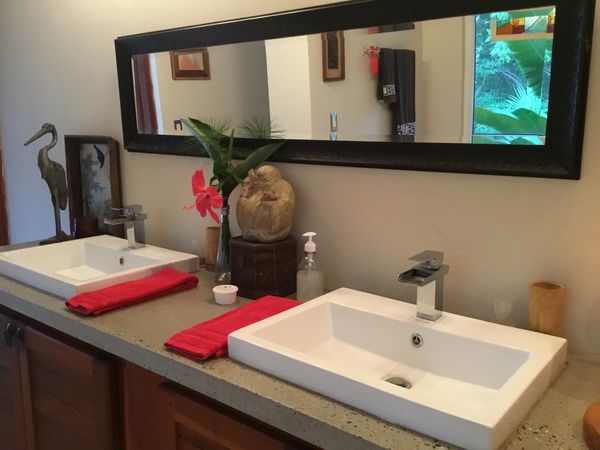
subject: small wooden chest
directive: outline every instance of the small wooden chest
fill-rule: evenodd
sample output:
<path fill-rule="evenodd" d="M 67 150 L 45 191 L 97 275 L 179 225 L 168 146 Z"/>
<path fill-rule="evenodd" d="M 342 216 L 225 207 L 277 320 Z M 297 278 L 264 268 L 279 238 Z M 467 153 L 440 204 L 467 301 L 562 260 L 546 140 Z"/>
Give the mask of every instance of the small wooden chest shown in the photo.
<path fill-rule="evenodd" d="M 297 242 L 295 238 L 289 237 L 281 241 L 270 243 L 246 242 L 240 236 L 230 239 L 231 277 L 232 284 L 238 286 L 240 296 L 255 299 L 265 295 L 287 296 L 296 292 L 297 252 Z"/>

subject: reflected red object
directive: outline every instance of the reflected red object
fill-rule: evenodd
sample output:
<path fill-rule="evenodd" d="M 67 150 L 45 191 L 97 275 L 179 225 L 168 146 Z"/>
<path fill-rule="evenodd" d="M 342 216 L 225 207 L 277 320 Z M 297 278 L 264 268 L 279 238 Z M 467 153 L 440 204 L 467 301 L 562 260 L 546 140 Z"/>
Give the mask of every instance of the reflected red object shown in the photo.
<path fill-rule="evenodd" d="M 370 55 L 370 70 L 373 77 L 377 77 L 378 75 L 378 59 L 377 55 L 373 54 L 374 55 Z"/>
<path fill-rule="evenodd" d="M 512 34 L 521 34 L 525 32 L 525 19 L 523 18 L 517 18 L 512 20 L 513 27 L 512 32 Z"/>
<path fill-rule="evenodd" d="M 554 33 L 555 16 L 551 15 L 548 16 L 547 29 L 547 33 Z"/>
<path fill-rule="evenodd" d="M 369 48 L 365 50 L 365 53 L 369 56 L 370 62 L 370 70 L 371 74 L 374 78 L 378 76 L 378 71 L 379 63 L 378 59 L 380 48 L 381 47 L 375 46 L 370 46 Z"/>

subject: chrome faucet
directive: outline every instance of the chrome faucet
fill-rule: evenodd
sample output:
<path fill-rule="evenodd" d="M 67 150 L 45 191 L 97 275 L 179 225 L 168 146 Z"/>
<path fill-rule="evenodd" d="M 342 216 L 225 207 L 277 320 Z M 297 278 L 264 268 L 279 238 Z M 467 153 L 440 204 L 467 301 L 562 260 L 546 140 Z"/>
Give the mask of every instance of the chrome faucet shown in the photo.
<path fill-rule="evenodd" d="M 137 249 L 145 246 L 145 237 L 144 220 L 147 218 L 147 214 L 142 213 L 142 205 L 130 205 L 122 208 L 112 208 L 112 211 L 119 212 L 122 214 L 104 218 L 104 223 L 108 225 L 124 225 L 125 227 L 128 244 L 128 249 Z"/>
<path fill-rule="evenodd" d="M 444 277 L 449 271 L 449 265 L 442 264 L 444 256 L 442 252 L 427 250 L 412 257 L 408 260 L 419 262 L 416 266 L 398 275 L 398 282 L 417 286 L 417 300 L 416 305 L 417 313 L 417 317 L 428 320 L 434 321 L 438 319 L 442 316 L 443 308 L 443 287 Z"/>

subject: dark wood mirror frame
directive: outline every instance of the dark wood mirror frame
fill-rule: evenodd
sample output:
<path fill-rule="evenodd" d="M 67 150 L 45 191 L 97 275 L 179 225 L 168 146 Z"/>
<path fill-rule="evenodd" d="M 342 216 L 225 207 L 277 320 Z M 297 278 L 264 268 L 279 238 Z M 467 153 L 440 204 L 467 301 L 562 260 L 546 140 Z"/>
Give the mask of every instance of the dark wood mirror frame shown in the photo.
<path fill-rule="evenodd" d="M 139 134 L 137 130 L 131 59 L 133 55 L 261 40 L 397 23 L 410 22 L 553 5 L 557 8 L 554 36 L 552 66 L 546 140 L 544 146 L 471 144 L 366 142 L 344 141 L 290 140 L 271 157 L 270 161 L 283 162 L 379 168 L 574 179 L 579 179 L 595 4 L 595 0 L 403 0 L 365 0 L 340 3 L 270 15 L 121 37 L 115 40 L 124 142 L 128 151 L 178 155 L 205 156 L 184 146 L 185 136 Z M 247 148 L 263 145 L 266 141 L 244 138 L 237 140 L 236 145 Z"/>

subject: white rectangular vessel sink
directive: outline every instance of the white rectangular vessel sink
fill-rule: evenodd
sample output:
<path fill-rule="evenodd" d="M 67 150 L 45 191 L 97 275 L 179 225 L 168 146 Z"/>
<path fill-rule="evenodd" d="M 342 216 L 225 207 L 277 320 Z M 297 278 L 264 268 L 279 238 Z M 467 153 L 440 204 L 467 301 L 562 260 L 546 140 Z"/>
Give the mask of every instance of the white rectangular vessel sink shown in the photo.
<path fill-rule="evenodd" d="M 455 445 L 471 449 L 494 449 L 501 445 L 564 368 L 567 344 L 565 339 L 495 324 L 447 313 L 435 322 L 417 319 L 415 305 L 348 289 L 342 288 L 297 307 L 229 334 L 229 355 L 233 359 L 370 413 L 381 418 Z"/>
<path fill-rule="evenodd" d="M 107 235 L 86 238 L 41 246 L 8 251 L 0 253 L 0 274 L 4 275 L 64 298 L 68 298 L 79 293 L 91 291 L 116 284 L 141 278 L 152 275 L 164 268 L 171 267 L 187 272 L 195 272 L 199 268 L 198 256 L 148 245 L 137 249 L 128 249 L 126 240 Z"/>

